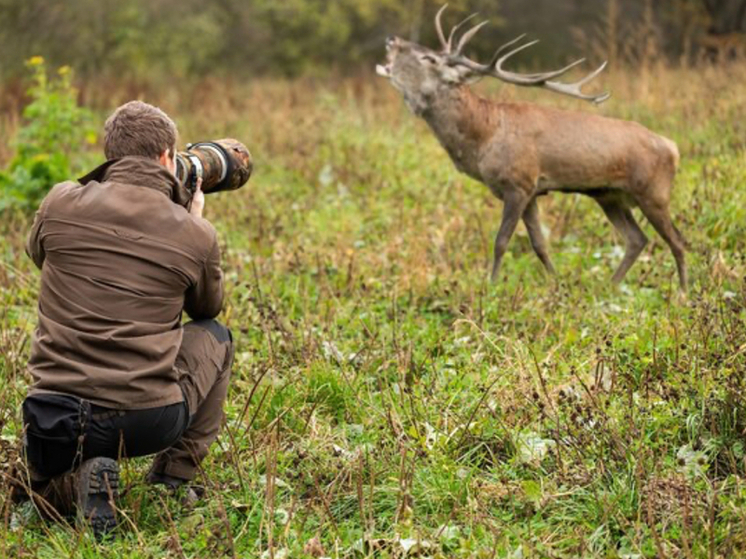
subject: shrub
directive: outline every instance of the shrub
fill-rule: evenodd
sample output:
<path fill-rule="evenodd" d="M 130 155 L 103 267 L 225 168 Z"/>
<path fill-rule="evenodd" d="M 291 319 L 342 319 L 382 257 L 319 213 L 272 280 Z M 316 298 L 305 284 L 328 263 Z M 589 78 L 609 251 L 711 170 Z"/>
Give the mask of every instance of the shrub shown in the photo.
<path fill-rule="evenodd" d="M 74 169 L 71 163 L 71 155 L 80 151 L 86 143 L 96 143 L 95 133 L 91 127 L 91 112 L 77 104 L 77 90 L 72 85 L 72 72 L 69 66 L 62 66 L 52 78 L 48 76 L 44 58 L 36 56 L 26 62 L 32 76 L 32 84 L 28 91 L 31 101 L 23 111 L 24 124 L 18 132 L 12 143 L 16 153 L 5 170 L 0 172 L 0 211 L 15 208 L 25 211 L 34 210 L 52 186 L 71 177 Z"/>

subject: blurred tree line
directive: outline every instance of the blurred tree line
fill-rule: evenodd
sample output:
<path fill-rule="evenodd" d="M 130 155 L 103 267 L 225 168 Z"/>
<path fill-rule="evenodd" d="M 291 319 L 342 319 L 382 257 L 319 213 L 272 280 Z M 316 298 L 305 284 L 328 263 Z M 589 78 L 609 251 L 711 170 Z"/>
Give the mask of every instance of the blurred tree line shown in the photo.
<path fill-rule="evenodd" d="M 382 57 L 385 36 L 394 34 L 437 46 L 432 19 L 442 0 L 0 0 L 0 79 L 14 78 L 22 73 L 24 60 L 39 54 L 53 65 L 69 64 L 83 77 L 94 75 L 121 78 L 223 74 L 243 77 L 262 74 L 294 75 L 333 68 L 347 73 L 369 68 Z M 632 64 L 642 45 L 655 41 L 655 54 L 673 60 L 694 56 L 701 37 L 709 34 L 740 32 L 746 27 L 746 0 L 451 0 L 446 20 L 450 26 L 465 14 L 475 10 L 494 23 L 474 41 L 475 52 L 487 55 L 497 44 L 525 31 L 543 42 L 523 58 L 526 64 L 553 63 L 578 55 L 578 49 L 592 49 L 591 57 L 626 53 Z"/>

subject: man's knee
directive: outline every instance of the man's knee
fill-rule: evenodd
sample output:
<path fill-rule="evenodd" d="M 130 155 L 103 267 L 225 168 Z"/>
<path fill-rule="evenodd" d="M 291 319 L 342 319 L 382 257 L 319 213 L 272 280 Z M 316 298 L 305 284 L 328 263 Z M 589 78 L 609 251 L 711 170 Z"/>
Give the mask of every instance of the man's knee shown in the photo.
<path fill-rule="evenodd" d="M 184 325 L 184 334 L 181 347 L 176 359 L 176 367 L 179 372 L 179 383 L 187 401 L 190 415 L 194 415 L 212 390 L 219 385 L 226 385 L 229 381 L 234 351 L 231 333 L 225 326 L 215 320 L 195 320 Z"/>
<path fill-rule="evenodd" d="M 232 344 L 233 339 L 231 331 L 224 325 L 215 319 L 202 319 L 189 322 L 185 326 L 185 328 L 198 328 L 208 332 L 220 343 L 228 343 Z"/>
<path fill-rule="evenodd" d="M 208 354 L 214 356 L 208 360 L 222 362 L 221 372 L 228 372 L 232 365 L 234 354 L 234 346 L 232 334 L 226 326 L 214 319 L 203 319 L 189 322 L 184 326 L 185 334 L 180 354 L 188 359 L 187 354 L 204 356 L 200 360 L 204 359 Z"/>

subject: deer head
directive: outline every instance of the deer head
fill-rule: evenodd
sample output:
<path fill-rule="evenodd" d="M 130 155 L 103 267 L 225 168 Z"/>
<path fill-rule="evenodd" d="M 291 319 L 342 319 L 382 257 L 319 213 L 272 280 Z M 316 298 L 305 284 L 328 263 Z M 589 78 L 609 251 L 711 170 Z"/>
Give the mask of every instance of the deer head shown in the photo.
<path fill-rule="evenodd" d="M 446 39 L 441 20 L 447 4 L 438 11 L 435 20 L 436 29 L 442 48 L 438 51 L 392 36 L 386 40 L 387 56 L 386 64 L 377 66 L 377 73 L 389 79 L 394 87 L 402 93 L 410 109 L 416 114 L 421 115 L 426 111 L 439 92 L 488 76 L 495 77 L 505 82 L 518 85 L 539 87 L 591 102 L 600 103 L 609 98 L 609 94 L 587 95 L 582 93 L 581 88 L 604 70 L 606 63 L 578 82 L 566 84 L 554 80 L 585 61 L 580 59 L 558 70 L 544 73 L 520 74 L 506 70 L 502 67 L 509 58 L 539 42 L 533 41 L 516 46 L 524 40 L 525 34 L 500 47 L 486 65 L 467 58 L 463 53 L 465 46 L 487 22 L 479 23 L 462 34 L 456 43 L 457 34 L 476 14 L 471 15 L 453 28 Z"/>
<path fill-rule="evenodd" d="M 377 66 L 377 73 L 390 79 L 391 83 L 403 96 L 408 106 L 415 114 L 420 115 L 429 107 L 434 97 L 441 91 L 467 82 L 473 73 L 467 68 L 449 64 L 447 57 L 440 53 L 426 47 L 395 37 L 391 37 L 386 40 L 387 56 L 387 64 Z"/>

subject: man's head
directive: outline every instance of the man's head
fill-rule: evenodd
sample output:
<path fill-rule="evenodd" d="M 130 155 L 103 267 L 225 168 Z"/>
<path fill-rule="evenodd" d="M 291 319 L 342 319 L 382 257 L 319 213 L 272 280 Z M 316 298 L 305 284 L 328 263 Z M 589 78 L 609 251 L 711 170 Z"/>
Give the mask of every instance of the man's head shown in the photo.
<path fill-rule="evenodd" d="M 107 120 L 105 124 L 104 152 L 107 159 L 114 159 L 129 156 L 139 156 L 157 160 L 174 174 L 175 170 L 175 149 L 178 132 L 175 124 L 161 109 L 140 101 L 131 101 L 119 107 Z"/>

